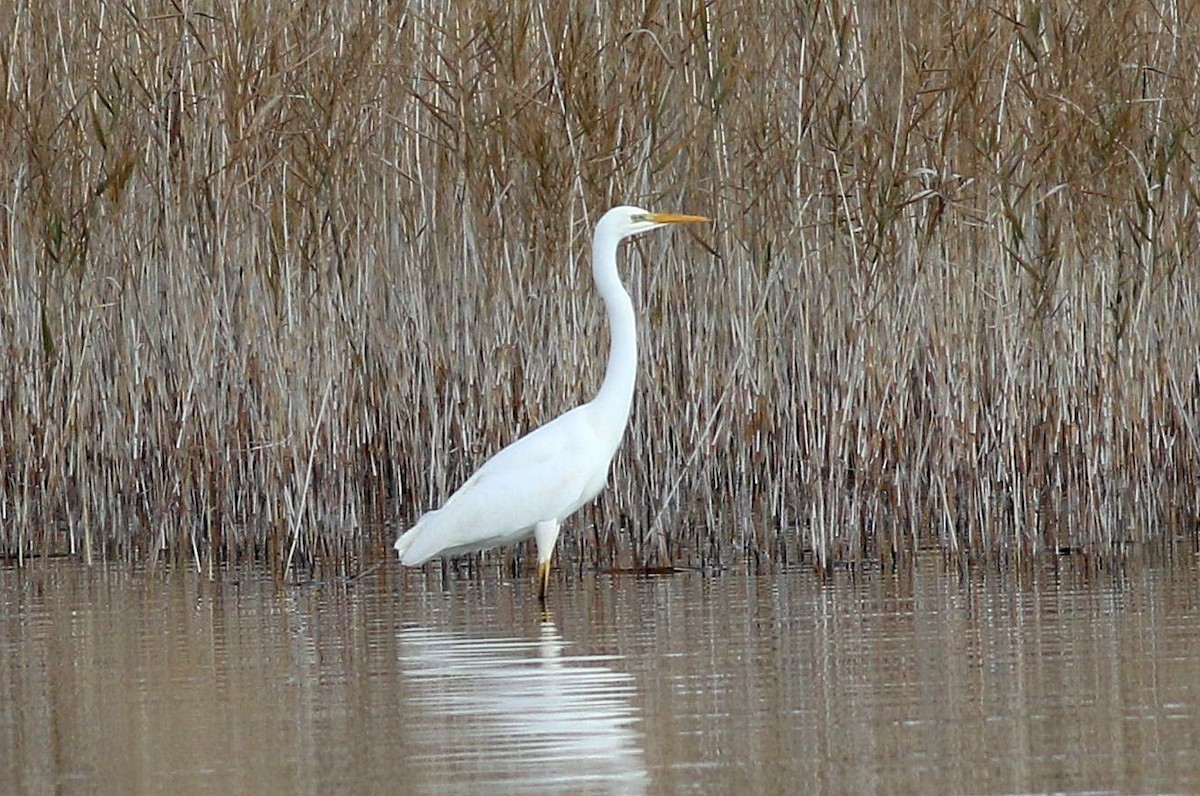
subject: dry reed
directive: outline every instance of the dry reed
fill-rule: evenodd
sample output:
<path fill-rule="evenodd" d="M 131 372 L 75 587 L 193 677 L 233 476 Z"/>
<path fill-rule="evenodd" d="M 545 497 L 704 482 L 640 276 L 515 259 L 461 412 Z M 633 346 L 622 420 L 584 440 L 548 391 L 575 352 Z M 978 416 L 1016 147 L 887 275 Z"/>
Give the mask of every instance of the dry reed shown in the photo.
<path fill-rule="evenodd" d="M 246 559 L 336 569 L 386 552 L 391 533 L 443 497 L 492 450 L 589 395 L 601 378 L 607 335 L 584 258 L 591 222 L 618 201 L 715 216 L 713 229 L 638 241 L 624 270 L 641 313 L 644 357 L 632 424 L 607 493 L 567 526 L 561 556 L 580 565 L 810 560 L 821 566 L 890 558 L 926 548 L 1011 561 L 1063 549 L 1107 557 L 1137 543 L 1196 544 L 1200 499 L 1200 283 L 1197 279 L 1200 7 L 1171 2 L 944 4 L 931 2 L 792 6 L 768 3 L 437 3 L 96 3 L 18 0 L 1 7 L 0 347 L 0 552 L 18 559 L 34 554 L 193 559 L 198 567 Z"/>

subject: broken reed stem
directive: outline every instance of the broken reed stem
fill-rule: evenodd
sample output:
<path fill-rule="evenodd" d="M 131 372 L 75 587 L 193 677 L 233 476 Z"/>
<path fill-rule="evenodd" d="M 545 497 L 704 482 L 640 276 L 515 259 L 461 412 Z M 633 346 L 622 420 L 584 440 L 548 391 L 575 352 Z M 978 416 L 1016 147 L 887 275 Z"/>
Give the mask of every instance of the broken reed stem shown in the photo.
<path fill-rule="evenodd" d="M 1012 562 L 1059 550 L 1109 557 L 1135 544 L 1195 544 L 1200 506 L 1200 300 L 1197 263 L 1198 12 L 1182 5 L 1127 2 L 1067 11 L 1032 2 L 977 8 L 898 2 L 804 12 L 729 3 L 656 9 L 461 3 L 426 8 L 347 2 L 300 8 L 270 0 L 166 13 L 135 4 L 117 14 L 72 0 L 0 8 L 4 73 L 0 302 L 0 550 L 8 557 L 55 553 L 133 559 L 190 555 L 197 564 L 244 560 L 346 570 L 357 557 L 385 556 L 393 533 L 443 498 L 492 451 L 590 396 L 600 381 L 607 332 L 584 259 L 591 222 L 618 201 L 714 216 L 712 229 L 634 242 L 623 269 L 641 315 L 643 364 L 631 427 L 606 493 L 565 527 L 581 565 L 807 560 L 821 567 L 908 555 L 922 549 Z"/>

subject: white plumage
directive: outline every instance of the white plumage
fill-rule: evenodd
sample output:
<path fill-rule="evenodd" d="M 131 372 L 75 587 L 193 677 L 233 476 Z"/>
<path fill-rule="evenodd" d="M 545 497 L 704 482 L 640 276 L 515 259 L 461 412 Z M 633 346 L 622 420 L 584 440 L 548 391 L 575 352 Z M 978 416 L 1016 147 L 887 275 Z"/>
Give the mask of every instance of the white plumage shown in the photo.
<path fill-rule="evenodd" d="M 607 212 L 598 223 L 593 240 L 593 276 L 608 313 L 611 338 L 606 376 L 595 398 L 510 444 L 484 463 L 439 509 L 425 513 L 412 528 L 401 535 L 394 545 L 404 565 L 417 566 L 433 558 L 458 555 L 516 543 L 534 536 L 537 545 L 539 598 L 544 600 L 549 579 L 550 563 L 561 521 L 597 495 L 605 485 L 609 468 L 627 425 L 636 374 L 637 352 L 635 319 L 631 299 L 621 283 L 616 266 L 616 250 L 623 239 L 668 224 L 706 221 L 704 217 L 654 213 L 623 205 Z"/>

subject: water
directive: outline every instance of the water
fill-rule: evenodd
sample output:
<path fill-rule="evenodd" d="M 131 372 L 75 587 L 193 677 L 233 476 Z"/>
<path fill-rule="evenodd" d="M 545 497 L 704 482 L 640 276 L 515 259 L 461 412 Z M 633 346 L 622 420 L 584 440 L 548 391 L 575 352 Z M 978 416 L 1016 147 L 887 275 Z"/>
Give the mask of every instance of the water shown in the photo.
<path fill-rule="evenodd" d="M 254 575 L 210 581 L 199 576 L 50 562 L 0 573 L 0 791 L 19 793 L 381 793 L 1164 792 L 1200 791 L 1200 578 L 1195 563 L 1101 574 L 1049 569 L 1016 577 L 985 573 L 962 578 L 930 560 L 901 575 L 841 573 L 825 583 L 802 571 L 765 576 L 680 574 L 653 578 L 601 575 L 555 579 L 549 617 L 540 616 L 529 583 L 491 574 L 448 583 L 391 568 L 354 583 L 278 587 Z"/>

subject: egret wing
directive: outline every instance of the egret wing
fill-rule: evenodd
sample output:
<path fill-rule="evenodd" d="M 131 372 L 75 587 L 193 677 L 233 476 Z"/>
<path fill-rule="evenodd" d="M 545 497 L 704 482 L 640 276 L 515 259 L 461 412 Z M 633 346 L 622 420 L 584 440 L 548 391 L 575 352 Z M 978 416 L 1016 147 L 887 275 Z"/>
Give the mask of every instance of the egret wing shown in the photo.
<path fill-rule="evenodd" d="M 561 520 L 597 493 L 605 479 L 612 452 L 602 456 L 597 435 L 581 406 L 509 445 L 491 458 L 458 489 L 439 510 L 428 512 L 396 544 L 405 565 L 417 564 L 435 557 L 465 553 L 516 541 L 528 535 L 533 525 L 542 520 Z"/>

